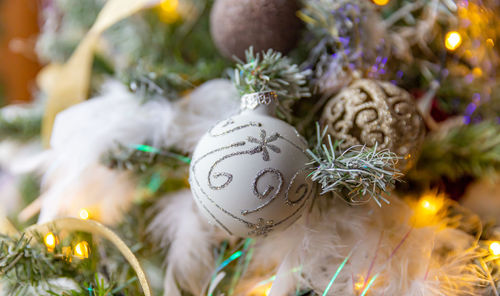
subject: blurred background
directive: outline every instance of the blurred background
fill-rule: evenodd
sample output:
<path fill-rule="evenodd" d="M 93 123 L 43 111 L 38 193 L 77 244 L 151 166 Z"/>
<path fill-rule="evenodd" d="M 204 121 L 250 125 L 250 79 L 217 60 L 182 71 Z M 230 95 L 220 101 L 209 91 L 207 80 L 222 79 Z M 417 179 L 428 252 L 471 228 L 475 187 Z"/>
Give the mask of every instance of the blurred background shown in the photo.
<path fill-rule="evenodd" d="M 12 103 L 31 101 L 32 90 L 35 88 L 35 77 L 40 68 L 34 50 L 36 40 L 36 36 L 39 30 L 37 13 L 38 11 L 39 2 L 31 0 L 0 0 L 0 102 L 0 106 Z"/>

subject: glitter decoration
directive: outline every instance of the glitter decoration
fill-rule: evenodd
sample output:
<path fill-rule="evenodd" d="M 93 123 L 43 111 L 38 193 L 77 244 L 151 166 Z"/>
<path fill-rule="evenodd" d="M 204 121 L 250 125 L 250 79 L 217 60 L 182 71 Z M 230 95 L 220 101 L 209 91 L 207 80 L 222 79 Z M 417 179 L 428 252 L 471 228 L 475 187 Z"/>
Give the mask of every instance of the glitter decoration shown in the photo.
<path fill-rule="evenodd" d="M 272 231 L 285 228 L 301 217 L 302 212 L 314 188 L 306 179 L 307 173 L 304 169 L 308 161 L 305 151 L 307 147 L 302 138 L 292 126 L 269 115 L 274 113 L 277 101 L 275 92 L 264 92 L 246 96 L 256 98 L 250 102 L 250 108 L 244 108 L 240 114 L 218 123 L 205 134 L 196 147 L 190 169 L 190 185 L 196 202 L 209 221 L 214 222 L 230 234 L 240 236 L 265 236 Z"/>
<path fill-rule="evenodd" d="M 388 82 L 374 80 L 362 79 L 356 81 L 328 102 L 324 109 L 321 119 L 322 123 L 329 128 L 328 132 L 333 139 L 341 141 L 340 148 L 345 149 L 357 145 L 366 145 L 366 147 L 373 147 L 377 144 L 378 148 L 382 150 L 387 149 L 403 158 L 397 165 L 403 171 L 408 170 L 413 164 L 424 137 L 425 129 L 423 121 L 410 94 L 404 90 Z"/>

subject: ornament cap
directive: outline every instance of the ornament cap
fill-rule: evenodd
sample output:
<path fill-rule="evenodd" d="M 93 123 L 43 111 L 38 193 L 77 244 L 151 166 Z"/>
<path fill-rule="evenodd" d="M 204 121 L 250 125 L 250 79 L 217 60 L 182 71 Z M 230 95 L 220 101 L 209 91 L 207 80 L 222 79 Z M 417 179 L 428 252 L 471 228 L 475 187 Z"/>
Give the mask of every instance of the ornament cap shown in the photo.
<path fill-rule="evenodd" d="M 274 116 L 276 108 L 278 97 L 277 93 L 273 91 L 269 91 L 265 92 L 258 92 L 244 95 L 241 99 L 241 111 L 251 110 L 258 113 Z"/>

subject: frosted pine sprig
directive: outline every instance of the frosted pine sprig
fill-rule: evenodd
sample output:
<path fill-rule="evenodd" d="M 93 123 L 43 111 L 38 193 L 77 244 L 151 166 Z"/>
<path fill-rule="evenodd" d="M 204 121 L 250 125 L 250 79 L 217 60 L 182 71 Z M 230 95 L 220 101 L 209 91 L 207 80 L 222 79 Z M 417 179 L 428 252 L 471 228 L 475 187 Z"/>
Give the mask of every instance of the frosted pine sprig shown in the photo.
<path fill-rule="evenodd" d="M 381 195 L 388 191 L 402 175 L 396 168 L 396 164 L 399 157 L 388 150 L 383 150 L 377 151 L 377 145 L 371 149 L 361 145 L 353 146 L 342 152 L 339 148 L 340 142 L 336 141 L 333 143 L 329 134 L 327 137 L 327 144 L 322 144 L 327 130 L 326 128 L 321 132 L 318 124 L 317 129 L 317 144 L 312 150 L 308 148 L 307 152 L 311 158 L 310 164 L 312 171 L 309 175 L 310 178 L 321 186 L 321 195 L 329 192 L 342 197 L 351 203 L 356 203 L 365 202 L 373 198 L 376 203 L 381 207 L 381 200 L 387 203 L 390 202 Z"/>
<path fill-rule="evenodd" d="M 285 117 L 289 117 L 290 107 L 294 100 L 311 96 L 310 90 L 307 84 L 306 77 L 312 73 L 310 70 L 302 70 L 287 57 L 278 52 L 271 49 L 261 55 L 260 53 L 255 54 L 251 46 L 246 52 L 246 61 L 239 60 L 234 71 L 233 82 L 241 95 L 258 92 L 274 91 L 278 94 L 279 100 L 278 111 L 281 111 Z"/>

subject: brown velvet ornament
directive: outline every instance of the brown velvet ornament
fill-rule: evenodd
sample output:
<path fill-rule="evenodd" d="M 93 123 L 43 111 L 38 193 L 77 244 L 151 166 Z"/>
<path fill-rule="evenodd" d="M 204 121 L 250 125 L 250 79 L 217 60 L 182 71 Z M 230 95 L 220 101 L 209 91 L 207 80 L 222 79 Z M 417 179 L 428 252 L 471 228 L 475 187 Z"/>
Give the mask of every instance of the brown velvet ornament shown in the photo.
<path fill-rule="evenodd" d="M 231 59 L 235 56 L 243 60 L 245 56 L 244 52 L 252 45 L 255 52 L 265 51 L 271 48 L 285 54 L 294 47 L 299 37 L 302 23 L 295 13 L 301 8 L 296 0 L 216 0 L 211 12 L 211 17 L 210 22 L 212 39 L 222 55 Z"/>

